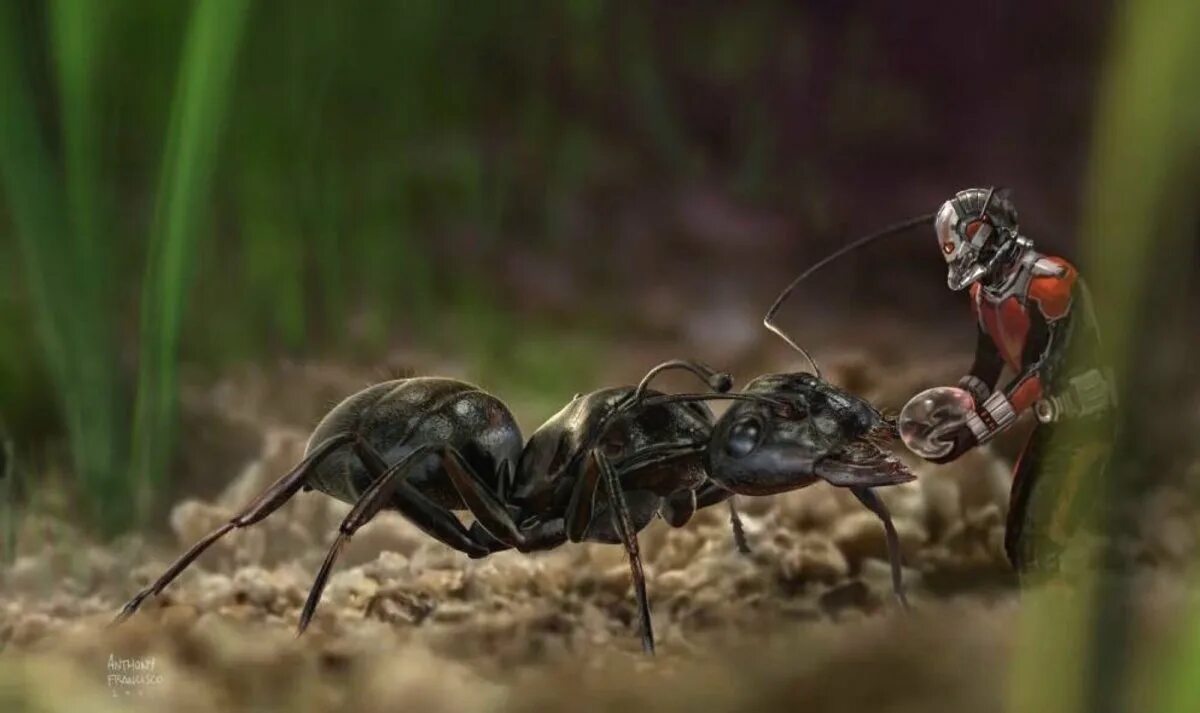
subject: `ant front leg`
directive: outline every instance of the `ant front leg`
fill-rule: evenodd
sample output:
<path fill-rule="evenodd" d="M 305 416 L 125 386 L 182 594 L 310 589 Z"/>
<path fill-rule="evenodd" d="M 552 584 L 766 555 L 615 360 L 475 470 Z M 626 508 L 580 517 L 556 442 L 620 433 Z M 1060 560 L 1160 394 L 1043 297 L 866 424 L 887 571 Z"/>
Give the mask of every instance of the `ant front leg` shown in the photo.
<path fill-rule="evenodd" d="M 873 490 L 863 487 L 852 487 L 851 490 L 860 502 L 879 517 L 884 526 L 891 569 L 893 592 L 898 602 L 906 609 L 910 606 L 903 590 L 902 573 L 902 555 L 898 535 L 888 510 L 883 502 Z"/>
<path fill-rule="evenodd" d="M 728 501 L 729 516 L 729 520 L 736 547 L 741 555 L 750 555 L 751 551 L 745 531 L 744 526 L 736 506 L 735 499 L 731 497 Z"/>
<path fill-rule="evenodd" d="M 736 507 L 734 494 L 710 480 L 702 485 L 696 490 L 696 508 L 700 509 L 726 501 L 728 502 L 729 514 L 729 520 L 735 545 L 740 554 L 749 555 L 751 551 L 742 521 Z"/>

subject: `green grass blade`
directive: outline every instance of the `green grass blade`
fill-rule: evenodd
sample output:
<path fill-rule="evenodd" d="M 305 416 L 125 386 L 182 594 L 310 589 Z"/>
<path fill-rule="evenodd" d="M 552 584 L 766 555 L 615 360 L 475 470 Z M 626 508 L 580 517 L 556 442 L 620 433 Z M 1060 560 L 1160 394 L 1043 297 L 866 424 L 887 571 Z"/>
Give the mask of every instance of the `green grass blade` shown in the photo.
<path fill-rule="evenodd" d="M 55 162 L 44 137 L 23 59 L 29 48 L 22 45 L 18 10 L 12 3 L 0 3 L 0 111 L 0 172 L 21 248 L 25 281 L 34 308 L 36 328 L 68 434 L 76 472 L 89 495 L 94 514 L 99 514 L 102 525 L 118 520 L 112 509 L 121 507 L 122 495 L 110 487 L 115 471 L 111 449 L 113 424 L 108 412 L 114 375 L 105 362 L 104 326 L 97 311 L 103 309 L 89 285 L 87 255 L 81 251 L 68 217 L 69 204 Z M 72 35 L 72 52 L 87 61 L 87 41 L 83 34 Z M 73 57 L 64 64 L 69 72 L 80 67 Z"/>
<path fill-rule="evenodd" d="M 13 451 L 3 421 L 0 421 L 0 564 L 9 564 L 15 559 L 16 543 L 18 525 L 16 480 Z"/>
<path fill-rule="evenodd" d="M 248 15 L 249 0 L 204 0 L 196 3 L 188 27 L 168 132 L 142 293 L 139 374 L 134 418 L 132 470 L 137 481 L 137 506 L 140 517 L 146 516 L 156 489 L 163 483 L 172 448 L 177 406 L 177 359 L 182 320 L 192 264 L 205 212 L 224 111 L 230 92 L 235 59 Z"/>
<path fill-rule="evenodd" d="M 21 42 L 17 6 L 11 3 L 0 3 L 0 85 L 5 88 L 0 94 L 0 175 L 21 248 L 26 284 L 31 294 L 38 334 L 51 376 L 63 402 L 70 405 L 71 380 L 67 363 L 71 342 L 66 321 L 71 299 L 63 288 L 69 287 L 68 270 L 61 259 L 65 252 L 66 229 L 61 187 L 34 112 L 34 104 L 22 59 L 24 49 Z M 70 428 L 75 419 L 68 410 L 66 416 Z"/>
<path fill-rule="evenodd" d="M 101 112 L 95 90 L 99 50 L 104 45 L 106 22 L 103 3 L 98 0 L 59 0 L 50 5 L 52 39 L 61 99 L 61 122 L 64 135 L 66 200 L 69 230 L 65 240 L 70 246 L 69 280 L 72 287 L 72 308 L 69 313 L 80 349 L 73 355 L 76 406 L 83 420 L 80 442 L 73 444 L 77 472 L 97 523 L 107 532 L 114 532 L 128 522 L 131 489 L 119 453 L 125 442 L 127 424 L 120 412 L 119 377 L 116 364 L 115 309 L 111 291 L 113 262 L 105 246 L 106 235 L 101 210 L 101 163 L 103 155 L 98 135 Z"/>

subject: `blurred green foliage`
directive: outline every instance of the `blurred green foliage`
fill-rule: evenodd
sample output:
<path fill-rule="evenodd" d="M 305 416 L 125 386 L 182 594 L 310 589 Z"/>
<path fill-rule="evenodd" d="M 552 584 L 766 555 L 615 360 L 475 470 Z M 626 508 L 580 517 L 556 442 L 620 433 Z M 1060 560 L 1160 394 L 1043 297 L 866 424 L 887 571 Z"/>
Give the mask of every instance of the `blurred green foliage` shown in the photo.
<path fill-rule="evenodd" d="M 183 315 L 206 204 L 231 75 L 248 8 L 248 0 L 206 0 L 197 4 L 188 28 L 160 178 L 141 298 L 139 373 L 134 416 L 131 473 L 138 483 L 134 493 L 137 512 L 148 513 L 155 493 L 159 491 L 169 465 L 178 397 L 178 349 Z M 122 488 L 119 497 L 129 498 L 128 488 Z"/>
<path fill-rule="evenodd" d="M 10 2 L 0 9 L 0 167 L 11 230 L 3 235 L 6 259 L 0 266 L 0 408 L 23 444 L 48 443 L 62 423 L 89 517 L 111 532 L 143 516 L 169 468 L 180 358 L 214 367 L 277 353 L 333 353 L 363 361 L 393 345 L 432 340 L 467 358 L 475 372 L 547 401 L 572 392 L 594 367 L 589 347 L 561 347 L 559 330 L 516 318 L 496 293 L 495 265 L 506 256 L 499 235 L 522 235 L 527 243 L 554 245 L 570 217 L 569 202 L 608 165 L 644 161 L 685 176 L 703 164 L 663 89 L 663 67 L 651 33 L 651 9 L 635 4 L 609 6 L 593 1 L 513 3 L 419 0 L 342 7 L 312 0 L 159 2 L 155 0 Z M 689 33 L 729 48 L 716 57 L 697 56 L 729 81 L 755 68 L 760 52 L 752 39 L 778 9 L 774 4 L 725 29 L 692 28 Z M 747 125 L 744 182 L 760 181 L 770 142 L 760 110 Z M 604 323 L 585 317 L 569 332 L 600 334 Z"/>
<path fill-rule="evenodd" d="M 1050 591 L 1027 603 L 1015 661 L 1012 711 L 1100 712 L 1130 710 L 1194 711 L 1200 709 L 1197 611 L 1191 624 L 1178 631 L 1179 650 L 1166 654 L 1161 690 L 1152 692 L 1149 700 L 1136 700 L 1130 686 L 1135 673 L 1134 656 L 1161 656 L 1162 652 L 1135 651 L 1132 638 L 1138 606 L 1138 579 L 1117 567 L 1123 515 L 1134 512 L 1147 493 L 1139 491 L 1138 442 L 1145 442 L 1163 404 L 1147 402 L 1147 364 L 1153 362 L 1157 345 L 1147 339 L 1146 315 L 1163 316 L 1176 308 L 1186 285 L 1186 259 L 1200 216 L 1191 200 L 1200 163 L 1200 90 L 1193 79 L 1200 55 L 1195 38 L 1200 26 L 1200 4 L 1158 0 L 1126 3 L 1116 17 L 1106 77 L 1099 99 L 1081 232 L 1082 270 L 1094 288 L 1096 311 L 1102 318 L 1102 359 L 1116 371 L 1124 424 L 1102 489 L 1110 502 L 1097 513 L 1099 530 L 1111 534 L 1103 568 L 1089 573 L 1078 591 Z"/>

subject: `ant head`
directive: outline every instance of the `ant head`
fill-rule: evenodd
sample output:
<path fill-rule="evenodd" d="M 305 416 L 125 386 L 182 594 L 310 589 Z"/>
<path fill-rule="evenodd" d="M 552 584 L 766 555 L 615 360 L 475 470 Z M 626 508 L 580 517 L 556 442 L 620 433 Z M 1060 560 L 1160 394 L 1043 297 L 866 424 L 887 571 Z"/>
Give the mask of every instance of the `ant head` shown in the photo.
<path fill-rule="evenodd" d="M 884 485 L 913 479 L 910 471 L 882 447 L 895 438 L 895 425 L 864 400 L 831 385 L 811 373 L 769 374 L 750 382 L 744 393 L 765 397 L 757 402 L 735 403 L 715 425 L 707 453 L 710 476 L 722 486 L 736 493 L 765 495 L 797 488 L 821 478 L 838 485 Z"/>

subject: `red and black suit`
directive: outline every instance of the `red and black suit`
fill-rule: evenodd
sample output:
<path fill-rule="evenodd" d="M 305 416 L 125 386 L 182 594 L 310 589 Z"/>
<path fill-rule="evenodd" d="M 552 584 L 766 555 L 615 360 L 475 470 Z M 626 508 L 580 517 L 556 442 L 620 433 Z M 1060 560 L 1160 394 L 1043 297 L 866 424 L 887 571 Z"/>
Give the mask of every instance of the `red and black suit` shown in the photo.
<path fill-rule="evenodd" d="M 1071 533 L 1090 481 L 1107 463 L 1112 431 L 1111 380 L 1098 363 L 1098 335 L 1085 286 L 1072 265 L 1061 258 L 1043 256 L 1028 248 L 1001 278 L 971 285 L 969 294 L 979 332 L 973 367 L 958 385 L 971 393 L 977 406 L 955 443 L 955 448 L 938 462 L 950 461 L 1005 429 L 1023 412 L 1034 407 L 1039 421 L 1015 466 L 1004 545 L 1009 559 L 1018 570 L 1055 568 L 1059 548 Z M 1006 366 L 1015 376 L 1003 389 L 995 388 Z"/>

